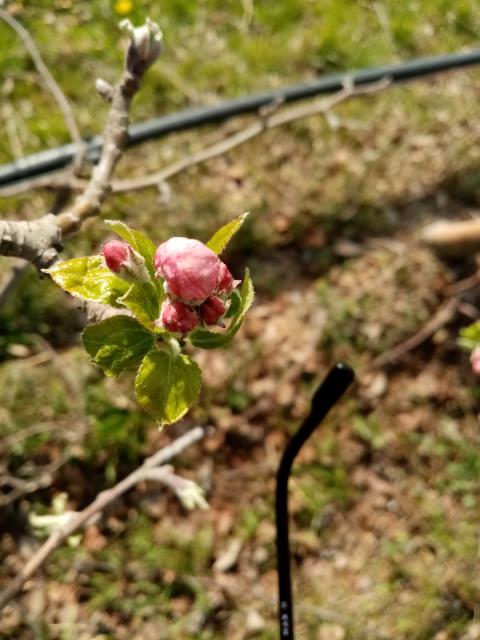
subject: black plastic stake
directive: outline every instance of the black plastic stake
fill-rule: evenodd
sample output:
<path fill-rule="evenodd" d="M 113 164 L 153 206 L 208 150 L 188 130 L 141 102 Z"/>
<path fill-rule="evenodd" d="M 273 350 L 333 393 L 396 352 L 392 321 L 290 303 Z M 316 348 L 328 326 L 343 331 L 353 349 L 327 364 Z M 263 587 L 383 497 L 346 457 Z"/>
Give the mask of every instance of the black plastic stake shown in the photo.
<path fill-rule="evenodd" d="M 294 460 L 303 445 L 330 410 L 342 396 L 355 378 L 353 370 L 347 365 L 342 363 L 337 363 L 329 372 L 326 377 L 313 396 L 310 412 L 298 430 L 288 443 L 281 460 L 277 474 L 276 499 L 277 555 L 279 592 L 279 609 L 280 639 L 285 640 L 294 640 L 294 629 L 290 567 L 288 508 L 288 481 Z"/>

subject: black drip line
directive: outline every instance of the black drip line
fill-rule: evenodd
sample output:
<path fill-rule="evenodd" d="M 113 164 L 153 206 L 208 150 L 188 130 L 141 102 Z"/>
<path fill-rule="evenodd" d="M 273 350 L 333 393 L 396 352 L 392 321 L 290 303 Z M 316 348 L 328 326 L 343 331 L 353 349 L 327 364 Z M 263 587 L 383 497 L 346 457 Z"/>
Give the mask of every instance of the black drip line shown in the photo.
<path fill-rule="evenodd" d="M 135 124 L 130 127 L 128 146 L 134 146 L 147 140 L 209 124 L 217 123 L 235 116 L 257 113 L 261 108 L 272 104 L 287 103 L 339 91 L 348 83 L 355 87 L 388 79 L 394 84 L 480 63 L 480 49 L 475 49 L 470 51 L 415 59 L 409 62 L 372 67 L 345 73 L 330 74 L 315 80 L 278 89 L 249 95 L 225 101 L 217 105 L 185 109 L 179 112 Z M 11 163 L 0 166 L 0 186 L 4 186 L 60 169 L 71 163 L 74 158 L 76 149 L 74 144 L 67 144 L 26 157 Z M 101 151 L 103 140 L 101 136 L 96 136 L 87 141 L 86 159 L 93 163 L 97 161 Z"/>

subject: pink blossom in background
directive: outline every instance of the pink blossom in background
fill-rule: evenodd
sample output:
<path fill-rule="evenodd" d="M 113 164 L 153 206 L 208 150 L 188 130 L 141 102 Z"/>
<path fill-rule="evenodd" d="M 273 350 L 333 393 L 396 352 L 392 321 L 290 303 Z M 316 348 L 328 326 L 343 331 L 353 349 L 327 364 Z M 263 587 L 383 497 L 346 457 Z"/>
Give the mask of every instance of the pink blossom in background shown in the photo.
<path fill-rule="evenodd" d="M 169 293 L 184 301 L 200 304 L 213 293 L 219 279 L 221 261 L 215 253 L 198 240 L 180 237 L 173 237 L 159 246 L 154 257 L 154 263 L 157 277 L 163 277 L 168 286 Z"/>
<path fill-rule="evenodd" d="M 472 367 L 472 371 L 477 375 L 480 375 L 480 347 L 476 347 L 471 354 L 470 359 Z"/>
<path fill-rule="evenodd" d="M 185 333 L 194 329 L 198 322 L 198 317 L 195 311 L 186 305 L 180 302 L 173 302 L 169 300 L 163 305 L 161 316 L 161 323 L 168 331 Z"/>

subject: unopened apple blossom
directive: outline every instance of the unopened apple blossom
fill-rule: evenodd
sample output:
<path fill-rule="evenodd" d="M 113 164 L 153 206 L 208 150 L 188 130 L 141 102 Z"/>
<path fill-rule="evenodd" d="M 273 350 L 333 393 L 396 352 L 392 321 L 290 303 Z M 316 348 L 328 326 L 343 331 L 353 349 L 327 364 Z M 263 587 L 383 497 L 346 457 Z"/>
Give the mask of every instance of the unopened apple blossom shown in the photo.
<path fill-rule="evenodd" d="M 169 332 L 186 334 L 202 323 L 209 326 L 216 325 L 222 326 L 221 319 L 227 311 L 226 299 L 240 282 L 234 279 L 227 267 L 214 252 L 198 240 L 182 237 L 174 237 L 159 245 L 154 255 L 153 264 L 156 277 L 164 280 L 166 298 L 161 309 L 160 316 L 155 322 L 156 326 L 166 328 Z M 143 258 L 126 241 L 112 240 L 105 243 L 102 252 L 107 267 L 113 272 L 126 280 L 148 280 L 148 272 Z"/>
<path fill-rule="evenodd" d="M 164 304 L 162 309 L 160 322 L 156 321 L 159 325 L 164 327 L 171 332 L 175 332 L 186 333 L 194 329 L 198 322 L 198 316 L 196 312 L 185 304 L 184 303 L 167 300 Z"/>
<path fill-rule="evenodd" d="M 205 301 L 200 307 L 200 311 L 202 319 L 207 325 L 213 325 L 217 324 L 225 313 L 226 309 L 225 303 L 217 296 L 212 296 Z"/>
<path fill-rule="evenodd" d="M 212 250 L 198 240 L 181 237 L 174 237 L 158 246 L 154 258 L 154 264 L 156 276 L 164 279 L 167 298 L 161 313 L 160 324 L 170 331 L 184 333 L 190 331 L 201 321 L 208 325 L 221 324 L 220 320 L 226 311 L 226 306 L 221 297 L 227 297 L 240 282 L 234 279 L 227 267 Z"/>
<path fill-rule="evenodd" d="M 198 240 L 181 237 L 173 237 L 159 246 L 155 254 L 154 263 L 157 277 L 162 277 L 166 282 L 169 293 L 182 301 L 194 304 L 200 304 L 212 294 L 217 285 L 220 273 L 220 261 L 217 255 Z"/>
<path fill-rule="evenodd" d="M 127 242 L 116 240 L 110 240 L 105 243 L 102 248 L 102 254 L 108 268 L 113 272 L 122 278 L 128 281 L 147 281 L 149 277 L 144 258 L 130 246 Z"/>

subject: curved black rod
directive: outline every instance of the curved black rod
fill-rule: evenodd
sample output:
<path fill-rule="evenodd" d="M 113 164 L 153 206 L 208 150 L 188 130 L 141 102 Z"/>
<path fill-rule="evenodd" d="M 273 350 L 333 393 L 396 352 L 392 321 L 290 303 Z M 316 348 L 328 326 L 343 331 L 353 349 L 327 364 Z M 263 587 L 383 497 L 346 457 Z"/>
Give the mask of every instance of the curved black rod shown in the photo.
<path fill-rule="evenodd" d="M 268 91 L 243 96 L 205 107 L 194 107 L 139 123 L 133 124 L 129 129 L 129 146 L 176 132 L 222 121 L 234 116 L 255 113 L 262 107 L 279 102 L 290 102 L 340 91 L 347 79 L 357 86 L 389 78 L 393 84 L 427 76 L 432 74 L 474 65 L 480 63 L 480 48 L 469 51 L 420 58 L 402 63 L 390 64 L 326 75 L 304 83 L 292 85 Z M 39 175 L 60 169 L 72 161 L 76 152 L 76 145 L 68 144 L 31 155 L 0 167 L 0 186 L 4 186 Z M 91 162 L 96 162 L 99 157 L 103 142 L 102 136 L 96 136 L 87 141 L 86 157 Z"/>
<path fill-rule="evenodd" d="M 288 481 L 294 460 L 303 445 L 330 410 L 343 395 L 354 379 L 354 372 L 347 364 L 337 363 L 329 372 L 313 396 L 310 412 L 298 430 L 288 443 L 281 460 L 277 474 L 276 499 L 277 555 L 279 592 L 279 609 L 280 639 L 285 640 L 293 640 L 294 636 L 291 580 L 290 569 L 289 532 L 288 515 Z"/>

